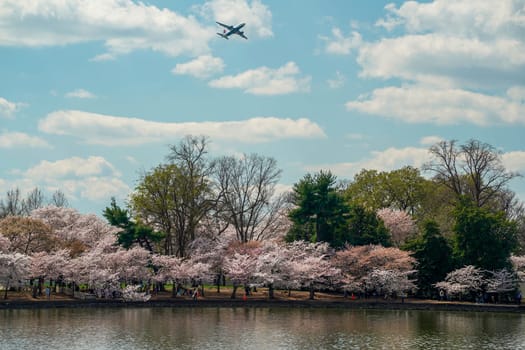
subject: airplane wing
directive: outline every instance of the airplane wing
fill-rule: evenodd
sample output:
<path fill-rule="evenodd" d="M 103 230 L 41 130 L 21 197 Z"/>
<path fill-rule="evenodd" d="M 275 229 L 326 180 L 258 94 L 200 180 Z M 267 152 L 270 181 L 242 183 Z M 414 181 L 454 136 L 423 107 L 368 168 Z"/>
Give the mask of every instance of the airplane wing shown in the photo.
<path fill-rule="evenodd" d="M 228 35 L 227 35 L 220 33 L 216 33 L 216 34 L 225 39 L 228 39 L 229 41 L 229 39 Z"/>
<path fill-rule="evenodd" d="M 244 32 L 239 32 L 235 33 L 237 34 L 245 39 L 249 39 L 244 35 Z"/>
<path fill-rule="evenodd" d="M 229 25 L 224 24 L 219 22 L 216 22 L 217 24 L 223 27 L 229 29 L 227 30 L 231 30 L 235 28 L 234 27 Z"/>

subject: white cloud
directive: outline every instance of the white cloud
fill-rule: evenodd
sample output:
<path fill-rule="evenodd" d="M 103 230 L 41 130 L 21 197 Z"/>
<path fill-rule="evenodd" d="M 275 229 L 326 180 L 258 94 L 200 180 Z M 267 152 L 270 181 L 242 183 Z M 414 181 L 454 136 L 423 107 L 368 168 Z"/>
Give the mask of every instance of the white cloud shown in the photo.
<path fill-rule="evenodd" d="M 370 153 L 370 158 L 361 160 L 356 162 L 351 162 L 311 165 L 307 166 L 305 170 L 313 172 L 325 169 L 329 170 L 341 179 L 351 179 L 363 169 L 383 171 L 391 171 L 408 165 L 416 167 L 421 167 L 428 159 L 429 156 L 427 148 L 407 147 L 405 148 L 391 148 L 381 151 L 374 151 Z"/>
<path fill-rule="evenodd" d="M 212 0 L 207 2 L 203 5 L 194 7 L 198 13 L 208 19 L 231 25 L 236 25 L 242 23 L 246 23 L 245 32 L 247 37 L 255 36 L 263 38 L 273 36 L 272 25 L 272 14 L 268 7 L 259 0 L 252 0 L 251 2 L 246 0 Z"/>
<path fill-rule="evenodd" d="M 489 88 L 520 84 L 525 80 L 525 21 L 523 0 L 479 1 L 462 0 L 450 1 L 437 0 L 427 3 L 420 3 L 413 1 L 404 2 L 398 9 L 393 3 L 386 6 L 387 17 L 376 23 L 390 30 L 397 27 L 406 30 L 405 35 L 364 44 L 360 47 L 358 61 L 363 68 L 362 75 L 366 77 L 388 78 L 396 77 L 413 81 L 460 85 L 469 88 L 478 87 Z"/>
<path fill-rule="evenodd" d="M 277 198 L 278 196 L 285 195 L 293 191 L 293 185 L 292 185 L 277 183 L 274 189 L 274 198 Z"/>
<path fill-rule="evenodd" d="M 184 75 L 190 75 L 199 78 L 207 78 L 223 71 L 225 65 L 222 59 L 217 57 L 214 57 L 210 55 L 202 55 L 191 61 L 184 63 L 177 64 L 172 71 L 173 74 Z"/>
<path fill-rule="evenodd" d="M 356 49 L 361 45 L 363 41 L 361 36 L 358 32 L 354 31 L 347 37 L 342 33 L 341 29 L 336 27 L 332 29 L 332 37 L 320 36 L 321 40 L 322 40 L 326 43 L 325 52 L 329 54 L 346 55 L 350 54 L 352 50 Z"/>
<path fill-rule="evenodd" d="M 51 148 L 48 142 L 41 138 L 23 133 L 19 132 L 3 132 L 0 136 L 0 148 L 20 148 L 24 147 L 35 148 Z"/>
<path fill-rule="evenodd" d="M 357 61 L 362 67 L 361 76 L 376 78 L 401 78 L 406 80 L 430 83 L 447 86 L 464 86 L 472 88 L 502 86 L 521 84 L 525 81 L 525 42 L 515 39 L 499 38 L 489 41 L 484 41 L 478 38 L 470 38 L 460 37 L 438 33 L 428 33 L 383 39 L 378 42 L 364 44 L 360 47 Z"/>
<path fill-rule="evenodd" d="M 225 76 L 209 82 L 209 86 L 217 88 L 235 88 L 242 89 L 247 93 L 258 95 L 278 95 L 299 92 L 308 92 L 310 89 L 311 76 L 299 77 L 300 71 L 295 62 L 289 62 L 281 67 L 276 69 L 272 69 L 267 67 L 260 67 L 256 69 L 246 71 L 237 75 L 231 76 Z"/>
<path fill-rule="evenodd" d="M 330 88 L 335 89 L 343 87 L 345 83 L 345 77 L 340 71 L 336 71 L 336 77 L 333 79 L 327 80 L 327 82 Z"/>
<path fill-rule="evenodd" d="M 0 98 L 0 117 L 10 118 L 24 105 L 20 103 L 11 102 L 1 97 Z"/>
<path fill-rule="evenodd" d="M 525 9 L 523 0 L 480 1 L 460 0 L 453 1 L 436 0 L 429 2 L 406 1 L 399 5 L 390 4 L 385 7 L 387 15 L 375 23 L 391 31 L 391 35 L 374 42 L 364 42 L 359 45 L 357 61 L 361 67 L 360 78 L 401 79 L 401 86 L 381 88 L 346 104 L 348 109 L 414 123 L 419 122 L 442 124 L 470 123 L 485 126 L 501 123 L 510 124 L 525 124 L 525 90 L 522 85 L 525 80 Z"/>
<path fill-rule="evenodd" d="M 27 46 L 31 47 L 50 46 L 59 46 L 94 41 L 103 41 L 108 51 L 95 57 L 94 60 L 105 60 L 140 49 L 149 49 L 173 56 L 182 54 L 197 55 L 209 52 L 208 42 L 214 35 L 213 28 L 204 26 L 191 16 L 186 17 L 169 10 L 130 0 L 70 0 L 66 1 L 54 0 L 35 0 L 31 1 L 3 0 L 0 10 L 0 22 L 2 26 L 0 33 L 0 46 Z"/>
<path fill-rule="evenodd" d="M 75 157 L 51 162 L 44 160 L 37 165 L 24 172 L 24 175 L 29 178 L 36 179 L 63 179 L 79 177 L 88 178 L 86 177 L 101 176 L 118 176 L 122 175 L 113 167 L 114 166 L 102 157 L 96 156 L 92 156 L 87 158 Z"/>
<path fill-rule="evenodd" d="M 443 141 L 443 138 L 439 136 L 428 136 L 421 138 L 420 143 L 421 145 L 425 145 L 430 146 L 442 141 Z"/>
<path fill-rule="evenodd" d="M 42 161 L 38 164 L 26 170 L 15 170 L 12 172 L 16 175 L 16 179 L 11 181 L 0 179 L 0 189 L 7 190 L 11 188 L 31 189 L 37 187 L 49 193 L 61 189 L 69 200 L 78 201 L 84 200 L 97 201 L 104 201 L 108 202 L 112 196 L 119 197 L 124 197 L 128 195 L 130 191 L 130 187 L 121 179 L 121 173 L 110 163 L 102 157 L 95 156 L 91 156 L 86 158 L 76 157 L 69 158 L 56 161 Z"/>
<path fill-rule="evenodd" d="M 502 154 L 502 161 L 506 169 L 510 171 L 514 171 L 522 173 L 525 173 L 525 151 L 513 151 Z"/>
<path fill-rule="evenodd" d="M 96 98 L 96 96 L 92 93 L 86 90 L 82 89 L 77 89 L 75 90 L 67 93 L 64 95 L 68 98 L 91 99 Z"/>
<path fill-rule="evenodd" d="M 509 88 L 507 91 L 507 95 L 514 101 L 523 104 L 525 104 L 525 86 L 516 86 Z"/>
<path fill-rule="evenodd" d="M 103 200 L 108 201 L 112 197 L 126 197 L 130 192 L 130 187 L 120 179 L 115 177 L 89 177 L 79 181 L 72 183 L 73 188 L 80 193 L 80 197 L 90 200 L 98 201 Z"/>
<path fill-rule="evenodd" d="M 404 2 L 398 9 L 394 4 L 389 4 L 385 8 L 388 12 L 386 19 L 379 20 L 377 24 L 392 29 L 398 26 L 403 26 L 409 32 L 419 32 L 438 31 L 455 35 L 470 36 L 475 35 L 492 37 L 501 35 L 510 36 L 516 36 L 523 31 L 523 25 L 525 21 L 523 14 L 523 0 L 512 0 L 484 1 L 458 0 L 452 1 L 437 0 L 427 3 L 420 3 L 413 1 Z"/>
<path fill-rule="evenodd" d="M 525 124 L 525 104 L 508 96 L 502 97 L 486 95 L 459 89 L 431 87 L 421 85 L 417 86 L 391 87 L 375 89 L 371 96 L 362 96 L 356 100 L 347 102 L 346 107 L 350 110 L 355 110 L 361 112 L 400 120 L 410 123 L 456 124 L 464 122 L 480 125 L 487 125 L 499 123 L 516 124 Z"/>
<path fill-rule="evenodd" d="M 257 117 L 240 121 L 206 122 L 165 123 L 133 118 L 120 117 L 70 110 L 65 111 L 57 111 L 49 114 L 39 122 L 39 130 L 50 134 L 75 136 L 86 143 L 109 145 L 138 145 L 146 143 L 163 142 L 169 141 L 176 137 L 181 137 L 188 134 L 209 136 L 214 140 L 251 143 L 268 142 L 281 139 L 294 138 L 316 138 L 325 136 L 323 130 L 316 124 L 305 118 L 296 119 L 269 117 Z"/>

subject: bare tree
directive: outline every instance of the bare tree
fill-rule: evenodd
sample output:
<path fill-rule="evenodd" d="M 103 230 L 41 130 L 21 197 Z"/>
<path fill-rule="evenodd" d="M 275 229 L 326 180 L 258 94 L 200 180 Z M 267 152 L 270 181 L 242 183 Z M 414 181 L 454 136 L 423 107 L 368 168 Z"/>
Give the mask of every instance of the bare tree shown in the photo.
<path fill-rule="evenodd" d="M 58 207 L 65 207 L 65 208 L 69 207 L 69 203 L 64 193 L 60 190 L 56 190 L 53 194 L 49 204 Z"/>
<path fill-rule="evenodd" d="M 5 201 L 0 201 L 0 218 L 11 216 L 21 216 L 24 212 L 24 201 L 18 188 L 7 191 Z"/>
<path fill-rule="evenodd" d="M 432 146 L 429 150 L 433 157 L 432 161 L 424 165 L 423 169 L 434 173 L 434 179 L 447 187 L 459 196 L 463 195 L 467 195 L 480 207 L 487 205 L 495 201 L 497 196 L 502 195 L 506 190 L 506 185 L 514 178 L 521 175 L 517 173 L 506 171 L 502 163 L 500 152 L 490 145 L 476 140 L 469 140 L 466 144 L 458 146 L 456 140 L 450 141 L 442 141 Z"/>
<path fill-rule="evenodd" d="M 224 219 L 234 227 L 238 239 L 242 242 L 264 239 L 276 229 L 275 225 L 280 216 L 280 209 L 284 203 L 283 197 L 274 198 L 275 187 L 281 175 L 281 170 L 277 168 L 275 159 L 254 154 L 238 158 L 231 156 L 222 157 L 217 162 L 217 185 L 221 194 L 221 203 L 224 210 Z"/>
<path fill-rule="evenodd" d="M 185 256 L 185 249 L 189 243 L 195 239 L 198 226 L 201 221 L 217 204 L 217 195 L 212 190 L 211 181 L 211 177 L 214 170 L 214 162 L 209 161 L 207 158 L 208 139 L 203 136 L 195 136 L 187 135 L 179 144 L 170 146 L 170 153 L 166 158 L 175 166 L 177 171 L 175 181 L 176 190 L 170 192 L 172 199 L 172 206 L 170 210 L 174 219 L 174 225 L 176 229 L 178 242 L 177 245 L 181 256 Z"/>
<path fill-rule="evenodd" d="M 29 215 L 34 209 L 36 209 L 40 208 L 44 206 L 44 195 L 41 190 L 37 187 L 35 187 L 32 191 L 28 193 L 24 201 L 23 200 L 24 213 L 25 215 Z"/>

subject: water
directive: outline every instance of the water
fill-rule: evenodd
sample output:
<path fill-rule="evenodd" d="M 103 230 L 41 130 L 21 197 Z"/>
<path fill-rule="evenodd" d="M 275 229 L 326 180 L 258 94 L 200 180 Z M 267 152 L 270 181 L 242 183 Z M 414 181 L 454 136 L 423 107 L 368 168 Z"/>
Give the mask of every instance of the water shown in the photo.
<path fill-rule="evenodd" d="M 241 308 L 96 308 L 82 309 L 0 310 L 0 349 L 117 349 L 446 349 L 525 349 L 525 315 L 518 314 L 403 310 L 396 311 L 334 309 Z"/>

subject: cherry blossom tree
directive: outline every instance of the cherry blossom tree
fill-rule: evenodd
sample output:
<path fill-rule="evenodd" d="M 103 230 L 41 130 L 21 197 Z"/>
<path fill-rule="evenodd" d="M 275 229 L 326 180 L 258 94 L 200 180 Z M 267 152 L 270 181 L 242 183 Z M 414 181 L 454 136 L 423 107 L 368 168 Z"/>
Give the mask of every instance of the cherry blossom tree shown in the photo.
<path fill-rule="evenodd" d="M 525 256 L 511 256 L 511 258 L 510 259 L 514 269 L 517 273 L 517 275 L 520 281 L 523 282 L 525 281 Z"/>
<path fill-rule="evenodd" d="M 163 284 L 169 281 L 173 282 L 172 295 L 174 297 L 176 297 L 179 286 L 180 281 L 177 276 L 178 276 L 179 267 L 183 259 L 178 257 L 174 256 L 154 254 L 151 258 L 152 264 L 155 268 L 156 272 L 153 278 L 156 282 Z"/>
<path fill-rule="evenodd" d="M 172 281 L 173 283 L 172 296 L 175 297 L 182 284 L 188 284 L 188 283 L 201 285 L 201 296 L 203 293 L 203 283 L 211 280 L 213 273 L 209 264 L 189 259 L 179 258 L 174 256 L 156 255 L 152 255 L 152 263 L 156 266 L 157 270 L 154 280 L 163 283 L 167 281 Z"/>
<path fill-rule="evenodd" d="M 377 215 L 384 223 L 386 228 L 390 232 L 391 236 L 391 240 L 394 245 L 398 247 L 404 243 L 408 237 L 416 233 L 417 228 L 414 219 L 408 213 L 404 211 L 387 208 L 382 209 L 378 210 Z"/>
<path fill-rule="evenodd" d="M 332 265 L 329 259 L 329 247 L 328 243 L 311 243 L 304 241 L 295 241 L 286 245 L 287 253 L 289 259 L 283 264 L 282 273 L 282 281 L 289 289 L 303 287 L 308 288 L 310 292 L 310 299 L 314 299 L 315 291 L 321 287 L 329 287 L 333 286 L 335 281 L 339 279 L 340 275 L 340 270 Z"/>
<path fill-rule="evenodd" d="M 6 237 L 1 234 L 0 235 L 0 253 L 4 252 L 4 253 L 8 251 L 10 246 L 10 242 Z"/>
<path fill-rule="evenodd" d="M 140 290 L 141 286 L 139 285 L 128 285 L 123 289 L 122 293 L 122 297 L 124 301 L 131 302 L 146 302 L 151 299 L 151 295 L 145 292 L 141 292 Z"/>
<path fill-rule="evenodd" d="M 309 298 L 313 300 L 315 295 L 315 291 L 321 287 L 333 287 L 333 281 L 337 279 L 340 274 L 340 270 L 332 266 L 332 265 L 326 256 L 308 256 L 299 260 L 292 260 L 290 263 L 290 269 L 295 281 L 300 285 L 308 288 L 310 293 Z"/>
<path fill-rule="evenodd" d="M 17 285 L 21 284 L 24 280 L 28 278 L 30 271 L 30 266 L 31 260 L 29 256 L 20 253 L 14 252 L 16 253 L 0 253 L 0 282 L 1 280 L 4 288 L 4 299 L 7 299 L 7 293 L 10 288 Z"/>
<path fill-rule="evenodd" d="M 31 217 L 39 219 L 51 227 L 55 236 L 62 244 L 62 246 L 69 249 L 72 256 L 76 256 L 88 249 L 95 246 L 99 242 L 110 237 L 115 237 L 120 229 L 110 225 L 94 214 L 81 214 L 76 209 L 52 206 L 36 209 L 31 213 Z"/>
<path fill-rule="evenodd" d="M 46 278 L 51 282 L 55 280 L 55 283 L 63 278 L 70 260 L 69 251 L 63 249 L 51 253 L 45 252 L 40 252 L 34 253 L 31 257 L 30 274 L 31 278 L 30 282 L 33 287 L 33 296 L 35 297 L 37 293 L 42 295 L 42 286 Z M 34 280 L 39 283 L 33 285 Z"/>
<path fill-rule="evenodd" d="M 494 271 L 488 271 L 489 276 L 486 282 L 486 291 L 490 293 L 502 294 L 505 293 L 513 292 L 517 289 L 518 285 L 518 278 L 516 273 L 505 269 Z"/>
<path fill-rule="evenodd" d="M 200 294 L 204 297 L 204 283 L 213 280 L 213 273 L 209 264 L 201 262 L 197 262 L 192 259 L 187 259 L 181 262 L 178 273 L 179 278 L 187 283 L 191 283 L 193 285 L 201 286 L 200 290 Z"/>
<path fill-rule="evenodd" d="M 232 299 L 235 299 L 238 286 L 242 284 L 248 286 L 254 277 L 256 272 L 257 262 L 257 256 L 254 254 L 234 252 L 233 254 L 229 255 L 225 258 L 224 265 L 224 270 L 227 277 L 232 281 L 233 285 L 233 290 L 231 296 Z"/>
<path fill-rule="evenodd" d="M 482 270 L 472 265 L 469 265 L 453 271 L 446 275 L 445 281 L 436 283 L 436 288 L 443 289 L 449 296 L 460 297 L 475 294 L 481 291 L 485 282 Z"/>
<path fill-rule="evenodd" d="M 190 249 L 192 252 L 191 259 L 195 262 L 207 263 L 210 267 L 210 272 L 215 273 L 215 281 L 217 288 L 217 293 L 220 293 L 221 280 L 223 280 L 224 272 L 224 261 L 227 255 L 229 247 L 233 244 L 232 242 L 236 241 L 236 234 L 233 228 L 223 230 L 220 235 L 200 234 L 195 240 L 190 243 Z"/>
<path fill-rule="evenodd" d="M 107 256 L 108 254 L 102 250 L 94 249 L 71 260 L 69 267 L 66 271 L 65 279 L 77 285 L 86 285 L 88 289 L 92 290 L 99 296 L 106 295 L 109 291 L 113 292 L 119 289 L 118 277 L 118 273 L 112 271 L 106 266 Z"/>
<path fill-rule="evenodd" d="M 378 295 L 382 295 L 386 298 L 391 295 L 404 297 L 408 291 L 413 291 L 417 289 L 413 279 L 409 278 L 416 271 L 407 271 L 391 270 L 375 269 L 365 277 L 364 282 L 367 290 L 371 291 L 375 291 Z"/>
<path fill-rule="evenodd" d="M 285 269 L 285 265 L 289 259 L 289 255 L 285 245 L 274 240 L 270 240 L 264 242 L 261 248 L 261 252 L 257 257 L 255 277 L 259 284 L 268 286 L 268 293 L 269 299 L 274 299 L 274 290 L 275 286 L 284 285 L 283 276 L 283 272 Z"/>
<path fill-rule="evenodd" d="M 414 272 L 414 268 L 416 264 L 416 260 L 410 256 L 410 252 L 403 251 L 397 248 L 390 247 L 386 248 L 379 245 L 368 245 L 366 246 L 347 246 L 346 249 L 336 252 L 333 263 L 333 265 L 341 269 L 343 277 L 342 280 L 344 290 L 351 292 L 367 292 L 372 285 L 369 281 L 374 271 L 389 271 L 390 276 L 395 276 L 399 278 L 398 285 L 405 285 L 407 290 L 412 288 L 407 276 Z"/>
<path fill-rule="evenodd" d="M 118 276 L 118 280 L 127 284 L 136 282 L 149 280 L 152 276 L 152 272 L 148 265 L 151 257 L 149 251 L 138 246 L 128 250 L 120 248 L 116 251 L 107 255 L 104 262 L 106 268 L 107 268 Z"/>
<path fill-rule="evenodd" d="M 36 253 L 31 256 L 31 276 L 35 277 L 46 278 L 53 280 L 57 280 L 64 274 L 65 268 L 69 262 L 70 258 L 69 251 L 63 249 L 51 253 L 43 252 Z"/>

